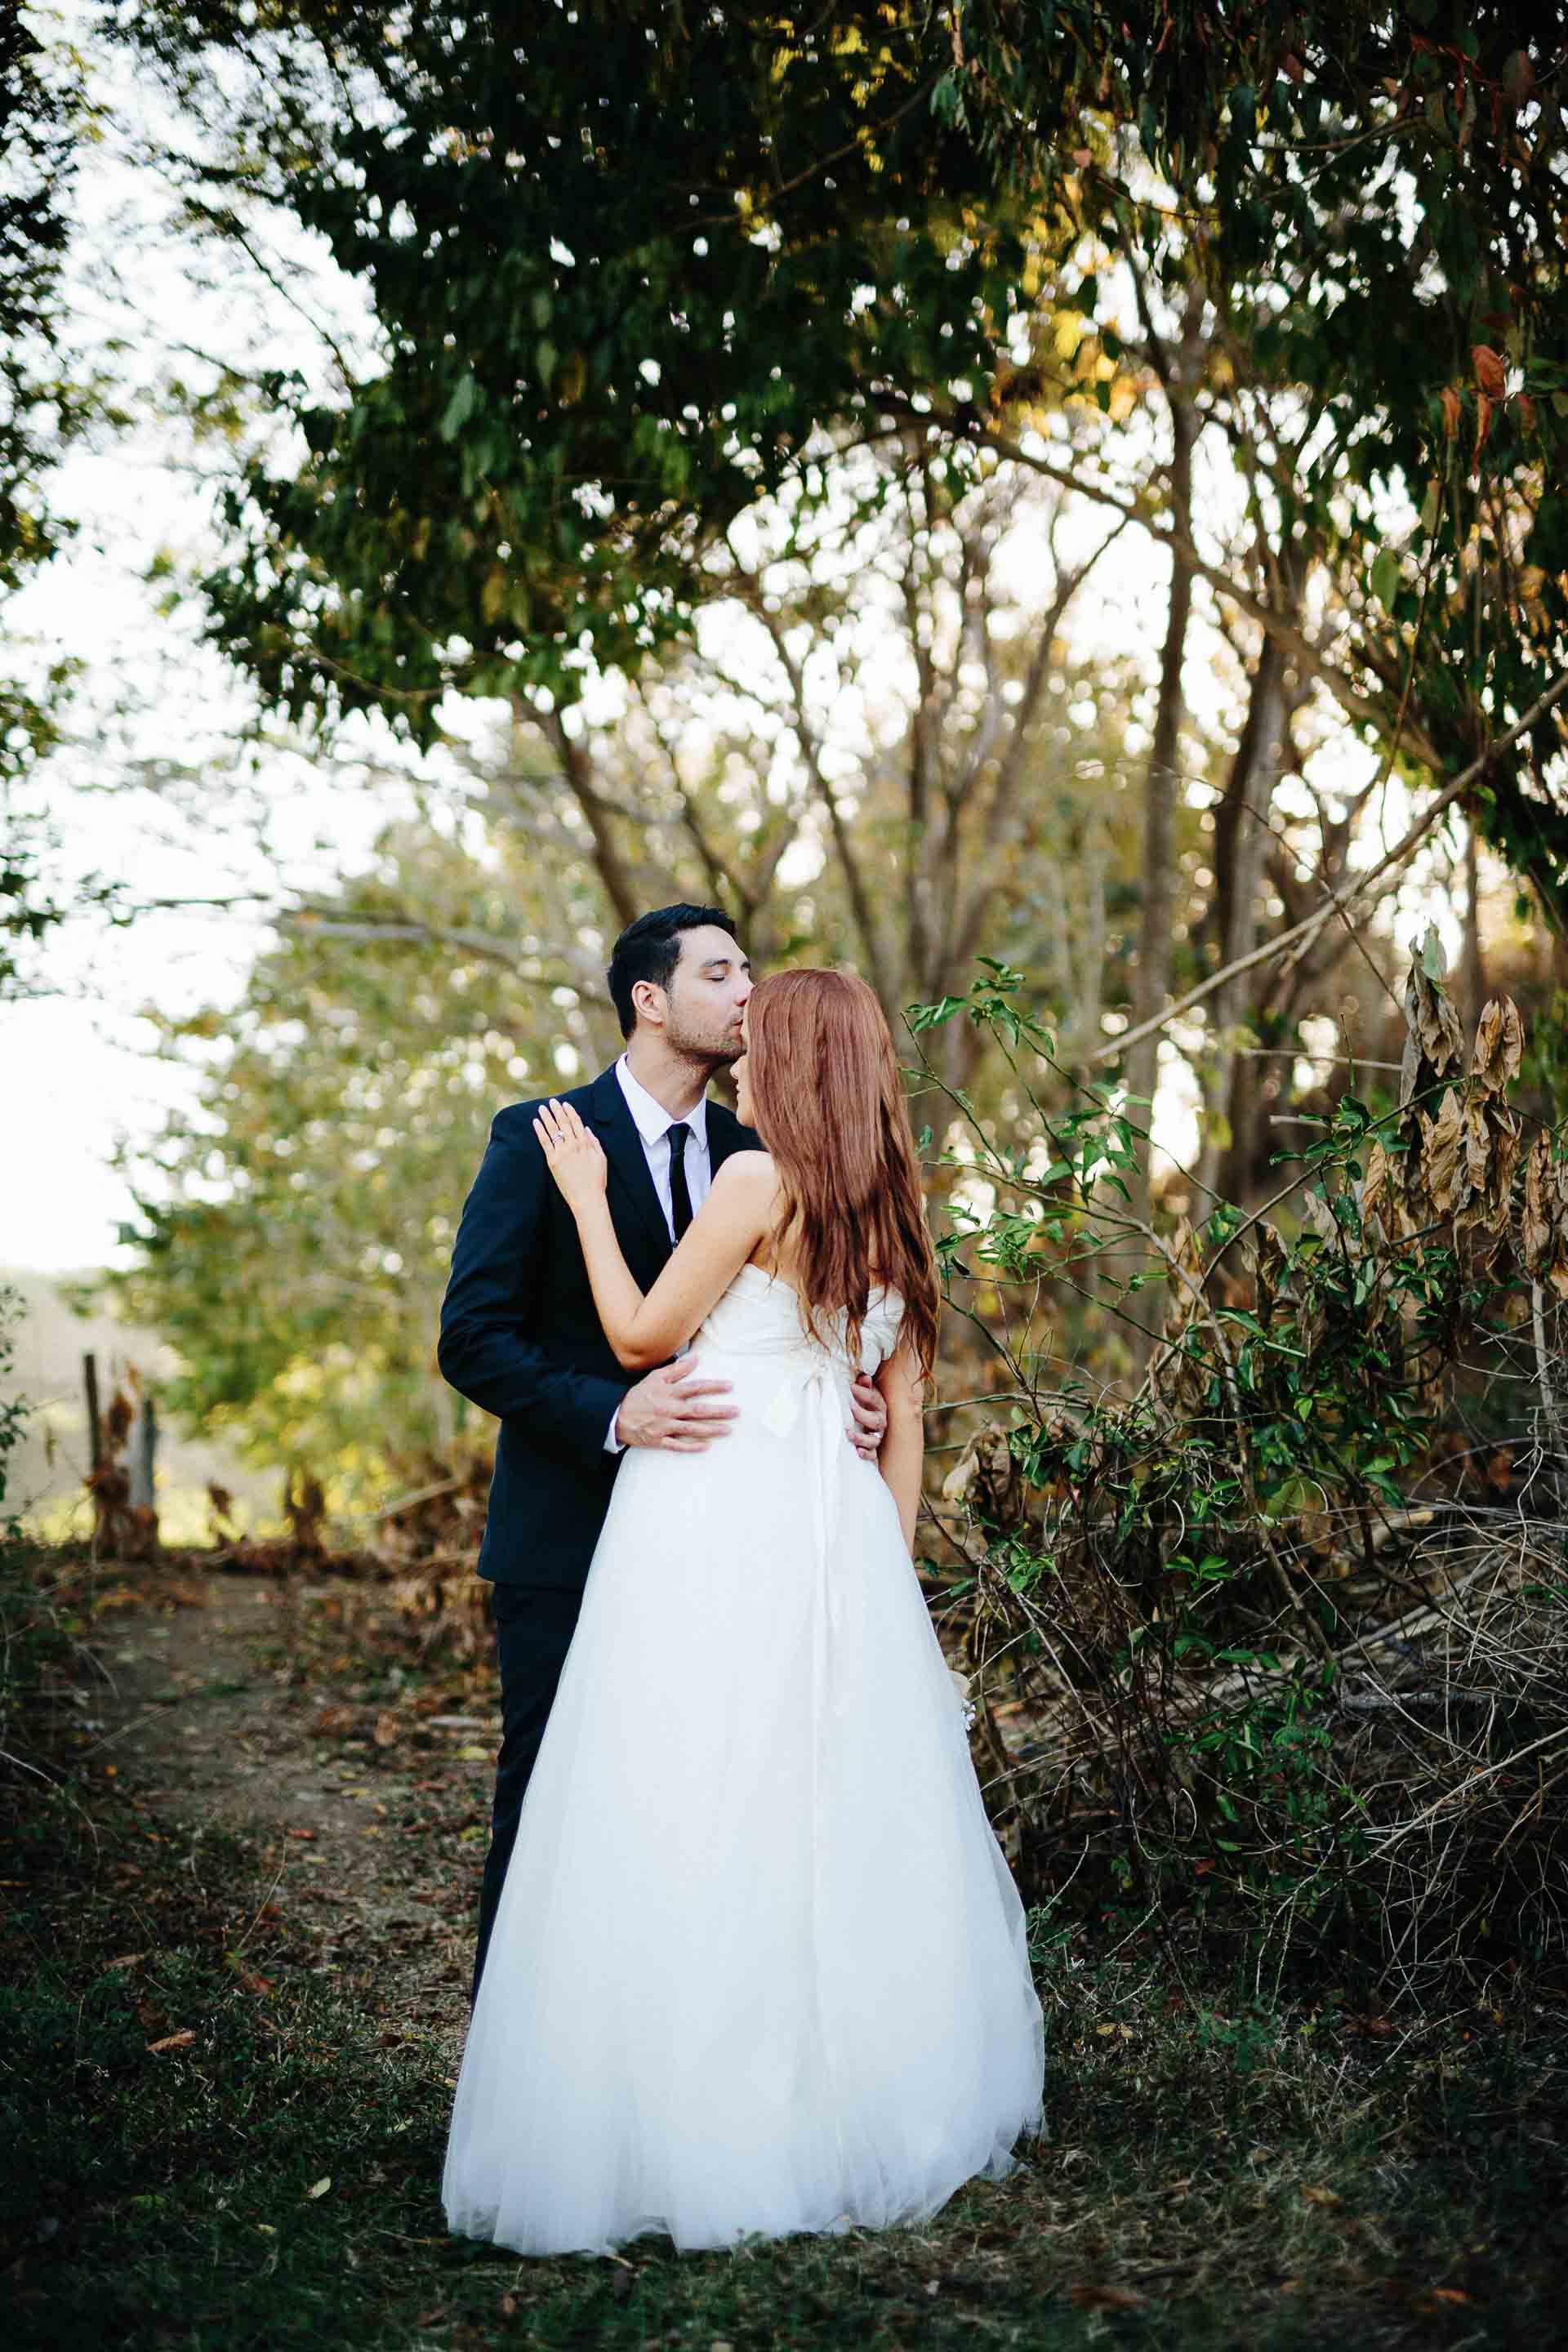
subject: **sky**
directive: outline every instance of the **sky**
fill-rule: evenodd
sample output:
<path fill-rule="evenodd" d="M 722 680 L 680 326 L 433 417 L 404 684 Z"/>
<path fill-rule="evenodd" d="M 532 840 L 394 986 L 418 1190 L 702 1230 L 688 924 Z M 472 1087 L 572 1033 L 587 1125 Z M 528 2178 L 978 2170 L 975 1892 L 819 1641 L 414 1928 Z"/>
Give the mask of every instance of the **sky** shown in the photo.
<path fill-rule="evenodd" d="M 8 630 L 43 652 L 66 650 L 83 664 L 70 742 L 49 762 L 41 784 L 60 835 L 63 869 L 128 880 L 143 899 L 255 895 L 224 911 L 165 911 L 114 931 L 97 919 L 76 919 L 50 942 L 48 996 L 0 1007 L 0 1083 L 6 1103 L 26 1108 L 0 1157 L 0 1265 L 60 1270 L 105 1264 L 134 1204 L 111 1160 L 117 1145 L 146 1139 L 193 1085 L 190 1074 L 152 1058 L 148 1003 L 171 1013 L 232 1001 L 267 936 L 267 906 L 290 887 L 321 887 L 364 859 L 390 803 L 369 793 L 322 793 L 316 769 L 295 754 L 243 749 L 251 704 L 247 689 L 202 642 L 193 611 L 163 612 L 145 573 L 161 551 L 189 560 L 214 549 L 207 462 L 175 424 L 152 422 L 78 450 L 60 472 L 55 503 L 79 521 L 76 540 L 7 609 Z M 206 282 L 205 265 L 167 228 L 172 193 L 156 165 L 131 159 L 133 144 L 180 135 L 120 64 L 99 76 L 110 130 L 85 159 L 77 197 L 81 226 L 72 285 L 77 335 L 85 352 L 121 341 L 118 367 L 144 397 L 171 369 L 198 377 L 197 350 L 246 364 L 316 365 L 314 337 L 259 278 Z M 1100 570 L 1077 625 L 1085 641 L 1155 646 L 1164 619 L 1164 565 L 1129 532 Z M 304 239 L 279 257 L 285 286 L 310 302 L 325 301 L 346 335 L 369 334 L 361 301 Z M 1215 719 L 1229 691 L 1199 639 L 1184 677 L 1188 701 L 1199 719 Z M 1172 1095 L 1162 1128 L 1173 1150 L 1192 1148 L 1191 1100 Z"/>

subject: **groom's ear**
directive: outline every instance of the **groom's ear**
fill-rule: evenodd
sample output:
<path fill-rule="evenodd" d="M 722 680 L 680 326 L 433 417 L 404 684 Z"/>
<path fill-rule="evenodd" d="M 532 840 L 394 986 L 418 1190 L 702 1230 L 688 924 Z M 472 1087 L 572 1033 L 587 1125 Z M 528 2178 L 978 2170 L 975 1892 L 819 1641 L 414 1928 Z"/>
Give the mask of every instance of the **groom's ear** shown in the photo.
<path fill-rule="evenodd" d="M 631 992 L 631 1000 L 638 1022 L 658 1029 L 666 1025 L 668 1000 L 667 991 L 655 982 L 644 980 L 635 983 Z"/>

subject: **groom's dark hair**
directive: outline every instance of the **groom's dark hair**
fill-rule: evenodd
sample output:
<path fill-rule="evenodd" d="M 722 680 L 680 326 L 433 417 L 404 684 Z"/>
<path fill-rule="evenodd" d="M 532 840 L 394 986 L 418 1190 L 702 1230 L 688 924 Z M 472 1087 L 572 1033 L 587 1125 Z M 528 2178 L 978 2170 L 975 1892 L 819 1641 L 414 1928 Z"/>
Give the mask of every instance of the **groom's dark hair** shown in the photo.
<path fill-rule="evenodd" d="M 646 981 L 667 989 L 679 962 L 681 934 L 697 928 L 714 927 L 735 938 L 735 923 L 721 908 L 682 903 L 645 913 L 626 928 L 616 941 L 606 977 L 624 1037 L 631 1037 L 637 1016 L 632 992 L 637 984 Z"/>

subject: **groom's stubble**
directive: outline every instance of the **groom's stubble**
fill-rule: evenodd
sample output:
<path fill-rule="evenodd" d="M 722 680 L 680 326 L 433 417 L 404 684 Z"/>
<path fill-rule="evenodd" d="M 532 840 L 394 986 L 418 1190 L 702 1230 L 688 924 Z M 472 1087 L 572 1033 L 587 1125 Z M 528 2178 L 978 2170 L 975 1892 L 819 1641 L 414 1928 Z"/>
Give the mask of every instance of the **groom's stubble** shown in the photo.
<path fill-rule="evenodd" d="M 731 1068 L 745 1051 L 738 1011 L 731 1004 L 719 1011 L 705 999 L 705 992 L 694 971 L 687 970 L 684 951 L 666 991 L 666 1017 L 662 1032 L 666 1051 L 688 1065 L 703 1084 Z"/>

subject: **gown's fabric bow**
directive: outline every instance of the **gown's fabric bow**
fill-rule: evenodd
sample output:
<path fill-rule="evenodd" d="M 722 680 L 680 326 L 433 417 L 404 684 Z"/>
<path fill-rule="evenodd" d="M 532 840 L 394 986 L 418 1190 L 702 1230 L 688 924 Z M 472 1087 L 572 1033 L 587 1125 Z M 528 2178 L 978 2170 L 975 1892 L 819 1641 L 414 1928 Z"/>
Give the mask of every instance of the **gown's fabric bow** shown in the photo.
<path fill-rule="evenodd" d="M 814 1348 L 812 1362 L 803 1368 L 797 1360 L 778 1384 L 762 1419 L 771 1434 L 798 1443 L 802 1477 L 812 1500 L 811 1571 L 816 1586 L 813 1621 L 815 1664 L 820 1687 L 828 1690 L 831 1680 L 828 1639 L 839 1631 L 841 1610 L 837 1581 L 830 1571 L 834 1535 L 838 1520 L 846 1460 L 854 1458 L 847 1431 L 850 1409 L 850 1370 L 826 1349 Z"/>

